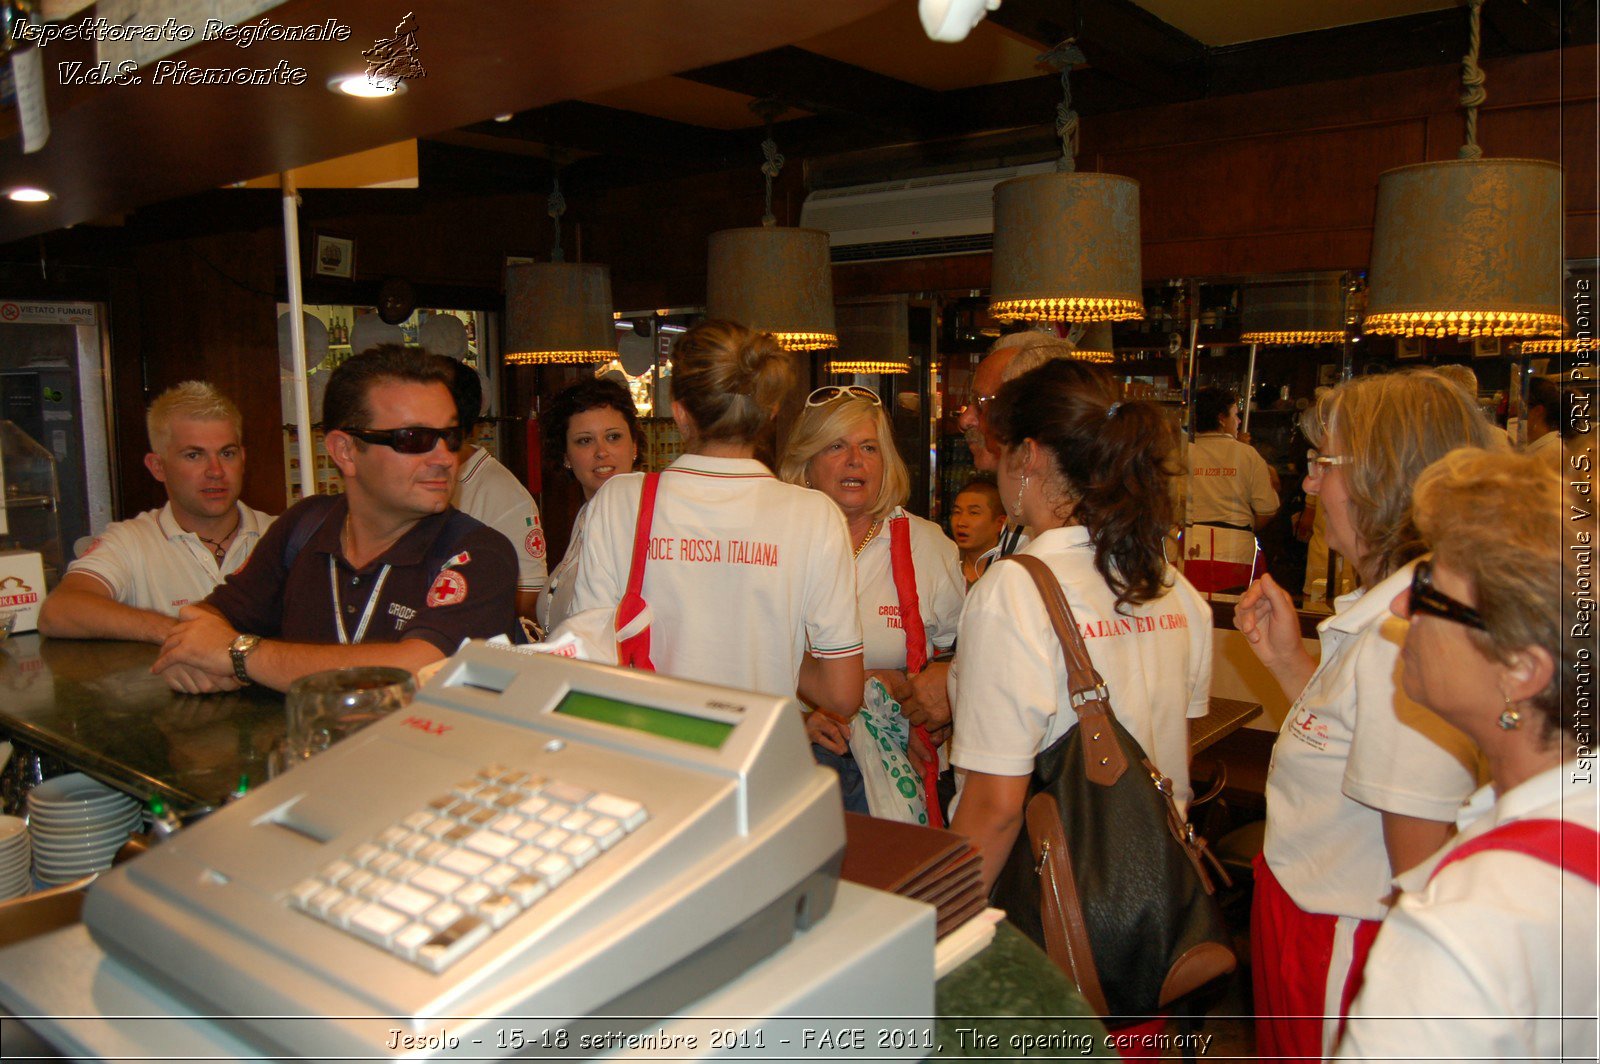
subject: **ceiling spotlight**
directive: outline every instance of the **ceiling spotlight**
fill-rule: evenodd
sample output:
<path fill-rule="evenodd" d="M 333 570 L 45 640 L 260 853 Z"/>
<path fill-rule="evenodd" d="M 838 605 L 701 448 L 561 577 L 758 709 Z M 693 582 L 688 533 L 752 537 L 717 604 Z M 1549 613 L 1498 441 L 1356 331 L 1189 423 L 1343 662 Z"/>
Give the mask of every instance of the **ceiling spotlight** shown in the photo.
<path fill-rule="evenodd" d="M 511 113 L 503 113 L 495 116 L 493 120 L 498 123 L 506 123 L 512 121 L 515 115 Z"/>
<path fill-rule="evenodd" d="M 383 98 L 397 95 L 406 91 L 405 81 L 380 82 L 371 80 L 365 73 L 359 74 L 339 75 L 329 81 L 328 86 L 331 90 L 360 98 Z"/>
<path fill-rule="evenodd" d="M 52 194 L 41 189 L 30 187 L 21 187 L 10 190 L 7 194 L 9 199 L 15 202 L 32 203 L 46 202 L 54 198 Z"/>

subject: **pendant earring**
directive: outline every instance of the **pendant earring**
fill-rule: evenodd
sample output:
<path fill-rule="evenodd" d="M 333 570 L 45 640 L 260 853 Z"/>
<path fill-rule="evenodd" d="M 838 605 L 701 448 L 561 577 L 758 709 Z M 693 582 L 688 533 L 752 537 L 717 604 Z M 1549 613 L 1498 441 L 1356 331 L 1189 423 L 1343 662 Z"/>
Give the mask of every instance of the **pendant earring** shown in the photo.
<path fill-rule="evenodd" d="M 1499 716 L 1497 722 L 1499 728 L 1505 731 L 1512 731 L 1517 729 L 1521 726 L 1522 718 L 1519 710 L 1512 706 L 1510 699 L 1503 696 L 1506 707 Z"/>
<path fill-rule="evenodd" d="M 1015 520 L 1022 521 L 1022 504 L 1023 496 L 1027 489 L 1029 484 L 1029 479 L 1027 475 L 1023 475 L 1011 515 Z"/>

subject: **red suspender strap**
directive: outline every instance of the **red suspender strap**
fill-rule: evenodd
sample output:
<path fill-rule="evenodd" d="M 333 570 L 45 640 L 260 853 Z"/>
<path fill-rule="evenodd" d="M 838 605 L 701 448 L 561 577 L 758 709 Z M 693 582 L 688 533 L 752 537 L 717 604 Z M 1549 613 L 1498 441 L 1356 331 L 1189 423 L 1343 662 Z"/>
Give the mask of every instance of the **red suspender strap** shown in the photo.
<path fill-rule="evenodd" d="M 927 640 L 922 618 L 910 542 L 910 522 L 905 516 L 899 515 L 889 520 L 891 564 L 907 651 L 906 671 L 909 676 L 920 672 L 927 664 Z M 913 742 L 920 742 L 932 757 L 923 772 L 924 796 L 929 826 L 943 827 L 937 797 L 938 762 L 936 749 L 924 726 L 913 727 Z"/>
<path fill-rule="evenodd" d="M 1511 822 L 1493 829 L 1456 847 L 1438 863 L 1429 877 L 1429 883 L 1447 866 L 1483 851 L 1506 851 L 1524 854 L 1581 877 L 1593 884 L 1597 882 L 1597 867 L 1600 863 L 1600 834 L 1589 828 L 1554 818 L 1538 818 Z M 1349 1007 L 1362 983 L 1367 955 L 1379 924 L 1364 920 L 1356 932 L 1356 953 L 1341 1001 L 1341 1017 L 1347 1016 Z"/>
<path fill-rule="evenodd" d="M 619 633 L 647 607 L 641 593 L 660 478 L 660 473 L 647 473 L 644 478 L 637 518 L 629 578 L 625 593 L 617 608 L 615 616 L 615 628 Z M 618 665 L 655 671 L 650 656 L 650 630 L 648 624 L 641 632 L 618 640 Z"/>
<path fill-rule="evenodd" d="M 927 663 L 925 628 L 920 613 L 920 605 L 911 550 L 909 520 L 903 515 L 889 519 L 892 575 L 894 581 L 907 648 L 906 670 L 909 675 L 919 673 Z"/>
<path fill-rule="evenodd" d="M 1600 883 L 1600 832 L 1553 817 L 1515 821 L 1502 825 L 1455 848 L 1436 866 L 1430 877 L 1430 881 L 1449 865 L 1484 850 L 1505 850 L 1533 857 L 1583 878 L 1592 884 Z"/>

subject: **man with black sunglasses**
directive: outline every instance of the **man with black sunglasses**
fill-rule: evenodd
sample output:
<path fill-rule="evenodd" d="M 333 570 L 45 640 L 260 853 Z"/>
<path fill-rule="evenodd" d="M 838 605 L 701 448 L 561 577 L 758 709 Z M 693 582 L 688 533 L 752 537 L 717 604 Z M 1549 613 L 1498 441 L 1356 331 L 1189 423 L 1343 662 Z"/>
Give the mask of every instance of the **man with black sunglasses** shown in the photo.
<path fill-rule="evenodd" d="M 414 671 L 455 651 L 464 638 L 504 634 L 521 639 L 513 607 L 518 563 L 506 537 L 451 507 L 462 437 L 448 371 L 431 356 L 396 345 L 382 345 L 346 361 L 331 375 L 324 400 L 325 445 L 344 482 L 345 494 L 307 498 L 286 512 L 262 539 L 250 562 L 198 606 L 185 607 L 154 666 L 176 690 L 197 693 L 232 689 L 251 682 L 282 690 L 301 676 L 328 669 L 372 665 L 398 666 Z"/>

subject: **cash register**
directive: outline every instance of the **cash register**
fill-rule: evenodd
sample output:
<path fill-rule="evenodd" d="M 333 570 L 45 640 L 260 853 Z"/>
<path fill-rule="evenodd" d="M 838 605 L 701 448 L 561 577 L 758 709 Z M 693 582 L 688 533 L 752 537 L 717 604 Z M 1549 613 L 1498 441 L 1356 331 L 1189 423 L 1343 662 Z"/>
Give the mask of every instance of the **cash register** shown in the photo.
<path fill-rule="evenodd" d="M 310 1057 L 414 1057 L 449 1038 L 478 1058 L 553 1046 L 551 1032 L 586 1021 L 611 1029 L 650 1025 L 742 978 L 826 919 L 835 902 L 844 834 L 835 775 L 812 762 L 795 701 L 470 643 L 424 686 L 413 703 L 102 877 L 88 892 L 83 923 L 106 960 L 268 1053 Z M 908 940 L 927 950 L 926 1003 L 931 1006 L 931 910 Z"/>

